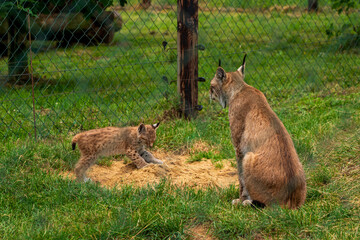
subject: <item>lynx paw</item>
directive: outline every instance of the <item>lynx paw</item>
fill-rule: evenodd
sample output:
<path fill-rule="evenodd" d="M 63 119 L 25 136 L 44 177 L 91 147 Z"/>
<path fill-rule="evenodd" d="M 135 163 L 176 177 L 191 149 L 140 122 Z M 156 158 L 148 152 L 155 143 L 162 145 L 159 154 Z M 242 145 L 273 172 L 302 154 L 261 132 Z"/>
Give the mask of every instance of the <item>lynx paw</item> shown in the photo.
<path fill-rule="evenodd" d="M 232 205 L 237 205 L 241 203 L 242 202 L 241 199 L 235 199 L 233 200 L 232 201 Z"/>
<path fill-rule="evenodd" d="M 84 183 L 91 182 L 93 181 L 89 178 L 85 177 L 84 179 Z"/>
<path fill-rule="evenodd" d="M 252 200 L 244 200 L 242 203 L 243 206 L 251 206 L 252 204 Z"/>
<path fill-rule="evenodd" d="M 158 159 L 153 159 L 151 162 L 155 164 L 163 164 L 163 161 L 162 161 Z"/>
<path fill-rule="evenodd" d="M 242 204 L 244 206 L 251 206 L 252 204 L 252 200 L 246 200 L 242 201 L 242 199 L 236 199 L 232 200 L 232 205 L 237 205 Z"/>

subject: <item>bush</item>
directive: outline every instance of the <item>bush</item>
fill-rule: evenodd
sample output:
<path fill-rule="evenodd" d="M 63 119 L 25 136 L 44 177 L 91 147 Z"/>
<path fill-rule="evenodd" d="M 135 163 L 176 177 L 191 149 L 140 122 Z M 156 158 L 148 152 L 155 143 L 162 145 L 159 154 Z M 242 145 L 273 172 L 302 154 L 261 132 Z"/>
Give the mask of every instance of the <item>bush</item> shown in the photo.
<path fill-rule="evenodd" d="M 329 27 L 326 29 L 326 33 L 329 39 L 331 38 L 335 38 L 335 46 L 337 50 L 348 50 L 354 48 L 360 48 L 360 31 L 359 16 L 355 14 L 355 20 L 351 18 L 351 9 L 357 9 L 359 3 L 355 1 L 351 0 L 332 0 L 332 8 L 336 10 L 340 14 L 344 11 L 347 16 L 349 21 L 338 27 L 331 23 Z"/>
<path fill-rule="evenodd" d="M 5 0 L 1 1 L 0 8 L 0 17 L 4 17 L 12 10 L 18 11 L 19 10 L 23 11 L 28 12 L 33 15 L 40 14 L 38 13 L 43 13 L 47 14 L 51 12 L 53 13 L 55 9 L 60 9 L 71 6 L 73 12 L 82 12 L 87 15 L 91 15 L 94 12 L 101 12 L 101 10 L 113 5 L 116 2 L 112 0 L 80 0 L 72 2 L 73 1 L 59 0 L 41 0 L 37 1 L 31 0 L 19 0 L 15 1 L 11 0 Z M 127 0 L 118 0 L 121 6 L 124 6 L 127 2 Z"/>

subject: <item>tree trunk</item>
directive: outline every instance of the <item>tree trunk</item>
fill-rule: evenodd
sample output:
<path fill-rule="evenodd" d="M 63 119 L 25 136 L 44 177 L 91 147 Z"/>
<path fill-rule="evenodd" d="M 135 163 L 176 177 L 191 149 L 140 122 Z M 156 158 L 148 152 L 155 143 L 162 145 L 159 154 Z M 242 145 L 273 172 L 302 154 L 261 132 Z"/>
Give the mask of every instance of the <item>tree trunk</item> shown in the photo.
<path fill-rule="evenodd" d="M 151 0 L 142 0 L 140 6 L 142 7 L 140 8 L 146 9 L 150 7 L 151 5 Z"/>
<path fill-rule="evenodd" d="M 308 0 L 308 12 L 314 11 L 315 12 L 319 11 L 318 10 L 318 0 Z"/>
<path fill-rule="evenodd" d="M 9 27 L 8 30 L 8 76 L 10 81 L 15 82 L 25 83 L 29 80 L 28 63 L 28 59 L 27 55 L 29 48 L 28 49 L 27 32 L 27 22 L 26 13 L 18 11 L 11 11 L 7 19 Z"/>

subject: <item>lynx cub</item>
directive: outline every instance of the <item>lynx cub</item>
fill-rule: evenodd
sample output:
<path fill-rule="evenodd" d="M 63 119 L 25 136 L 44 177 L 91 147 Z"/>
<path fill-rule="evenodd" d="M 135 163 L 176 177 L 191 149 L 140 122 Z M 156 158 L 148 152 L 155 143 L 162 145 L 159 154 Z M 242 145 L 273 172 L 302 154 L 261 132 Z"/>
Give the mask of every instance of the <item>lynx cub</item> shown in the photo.
<path fill-rule="evenodd" d="M 136 166 L 139 169 L 149 165 L 146 163 L 162 164 L 163 162 L 157 159 L 150 153 L 145 150 L 145 147 L 152 147 L 156 138 L 156 130 L 159 125 L 159 123 L 151 125 L 147 125 L 141 124 L 137 127 L 126 127 L 122 128 L 112 127 L 91 130 L 77 134 L 72 141 L 72 147 L 74 151 L 77 143 L 81 154 L 80 158 L 76 165 L 74 170 L 78 181 L 88 181 L 89 179 L 85 175 L 86 170 L 92 166 L 98 157 L 103 156 L 107 156 L 119 154 L 124 154 L 130 158 Z"/>
<path fill-rule="evenodd" d="M 245 59 L 245 55 L 243 63 L 237 71 L 233 72 L 227 72 L 219 66 L 214 77 L 211 81 L 210 94 L 210 98 L 219 102 L 223 108 L 229 106 L 229 120 L 232 140 L 236 153 L 236 157 L 238 168 L 240 187 L 240 198 L 233 200 L 233 204 L 241 203 L 245 205 L 253 204 L 253 201 L 267 205 L 276 204 L 290 208 L 298 208 L 304 203 L 306 194 L 306 185 L 304 172 L 295 149 L 292 139 L 282 123 L 268 103 L 263 93 L 244 82 Z"/>

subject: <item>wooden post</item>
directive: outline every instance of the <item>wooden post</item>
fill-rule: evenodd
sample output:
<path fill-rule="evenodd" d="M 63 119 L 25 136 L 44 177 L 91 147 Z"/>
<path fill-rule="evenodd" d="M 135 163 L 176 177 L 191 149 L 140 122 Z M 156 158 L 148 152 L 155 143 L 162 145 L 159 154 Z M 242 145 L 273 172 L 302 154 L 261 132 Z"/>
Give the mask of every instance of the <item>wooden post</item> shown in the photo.
<path fill-rule="evenodd" d="M 181 109 L 184 117 L 188 119 L 192 118 L 196 116 L 196 107 L 198 103 L 198 51 L 197 47 L 198 39 L 198 0 L 177 0 L 177 11 L 178 15 L 177 32 L 178 71 L 177 80 L 177 86 L 178 92 L 181 97 Z"/>
<path fill-rule="evenodd" d="M 8 30 L 8 72 L 9 80 L 15 82 L 19 80 L 26 82 L 29 80 L 28 67 L 28 59 L 27 55 L 28 51 L 27 32 L 27 28 L 26 25 L 27 21 L 25 12 L 20 11 L 16 11 L 14 10 L 9 13 L 8 19 L 7 17 L 9 27 Z"/>
<path fill-rule="evenodd" d="M 314 11 L 315 12 L 319 11 L 318 10 L 318 0 L 308 0 L 308 12 Z"/>

